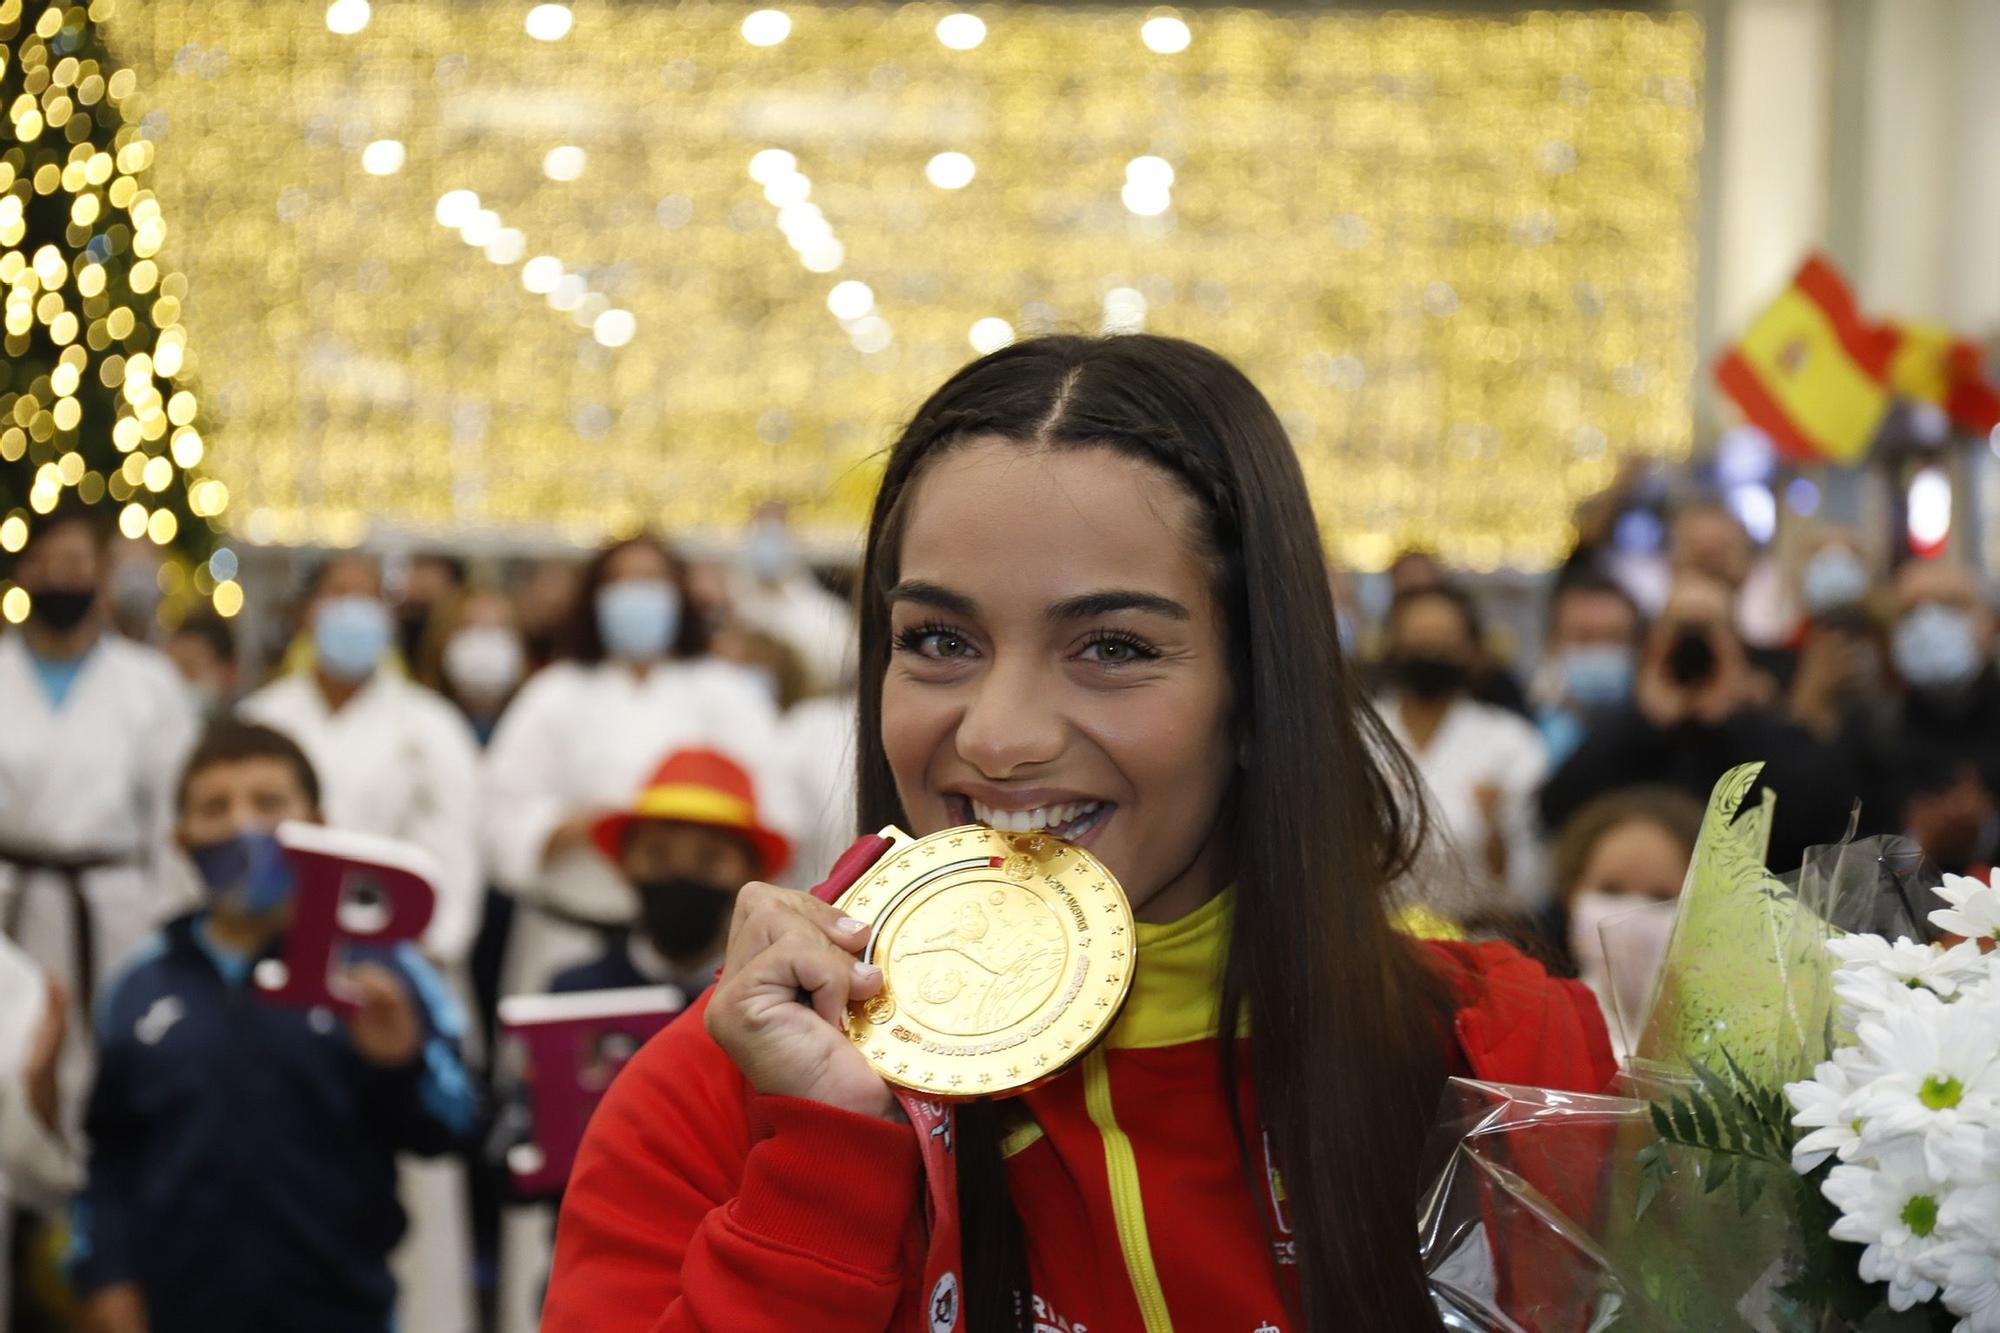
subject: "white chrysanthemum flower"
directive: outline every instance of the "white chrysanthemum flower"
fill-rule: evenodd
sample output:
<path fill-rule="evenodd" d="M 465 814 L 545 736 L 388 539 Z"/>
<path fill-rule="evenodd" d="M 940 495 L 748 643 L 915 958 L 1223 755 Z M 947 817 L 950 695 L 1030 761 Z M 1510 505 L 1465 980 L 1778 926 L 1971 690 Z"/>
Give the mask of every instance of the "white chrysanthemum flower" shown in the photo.
<path fill-rule="evenodd" d="M 1870 1014 L 1903 1007 L 1912 991 L 1925 990 L 1944 998 L 1953 998 L 1961 988 L 1985 979 L 1987 972 L 1977 945 L 1968 942 L 1946 949 L 1901 938 L 1892 944 L 1879 936 L 1862 934 L 1827 941 L 1827 950 L 1842 962 L 1833 977 L 1834 990 L 1847 1007 L 1850 1024 Z"/>
<path fill-rule="evenodd" d="M 1941 885 L 1932 891 L 1948 903 L 1950 907 L 1929 912 L 1929 921 L 1940 929 L 1973 940 L 1985 938 L 2000 940 L 2000 869 L 1996 869 L 1992 886 L 1973 877 L 1945 874 Z"/>
<path fill-rule="evenodd" d="M 1835 1152 L 1844 1161 L 1850 1160 L 1861 1141 L 1859 1122 L 1851 1105 L 1856 1089 L 1847 1069 L 1833 1060 L 1819 1064 L 1810 1080 L 1785 1084 L 1784 1093 L 1795 1112 L 1792 1125 L 1813 1130 L 1792 1147 L 1793 1170 L 1802 1175 L 1810 1173 Z"/>
<path fill-rule="evenodd" d="M 1950 1134 L 1965 1126 L 1983 1128 L 2000 1114 L 2000 1041 L 1995 1040 L 1995 1008 L 1987 1004 L 1946 1004 L 1927 992 L 1917 991 L 1909 1007 L 1868 1017 L 1857 1026 L 1858 1047 L 1880 1072 L 1854 1096 L 1851 1109 L 1864 1123 L 1863 1136 L 1879 1138 L 1908 1134 Z M 1933 1157 L 1929 1169 L 1941 1175 L 1945 1169 Z"/>
<path fill-rule="evenodd" d="M 1942 1297 L 1948 1311 L 1961 1317 L 1954 1333 L 2000 1333 L 2000 1242 L 1989 1232 L 1984 1243 L 1955 1245 L 1946 1264 Z"/>
<path fill-rule="evenodd" d="M 1940 1210 L 1940 1223 L 1955 1234 L 1978 1238 L 1978 1243 L 2000 1248 L 2000 1181 L 1989 1177 L 1985 1182 L 1953 1190 Z"/>
<path fill-rule="evenodd" d="M 1888 1285 L 1890 1306 L 1899 1311 L 1935 1298 L 1953 1251 L 1946 1248 L 1954 1238 L 1940 1225 L 1940 1211 L 1948 1195 L 1944 1186 L 1926 1173 L 1920 1153 L 1892 1152 L 1873 1165 L 1842 1164 L 1833 1168 L 1821 1191 L 1843 1214 L 1829 1230 L 1833 1238 L 1866 1246 L 1857 1270 L 1864 1280 Z"/>
<path fill-rule="evenodd" d="M 1935 1127 L 1922 1137 L 1922 1150 L 1933 1173 L 1958 1185 L 1969 1185 L 1994 1179 L 2000 1164 L 2000 1128 L 1990 1123 L 1991 1110 L 1986 1118 L 1964 1119 L 1953 1125 Z M 2000 1224 L 1986 1231 L 2000 1241 Z"/>

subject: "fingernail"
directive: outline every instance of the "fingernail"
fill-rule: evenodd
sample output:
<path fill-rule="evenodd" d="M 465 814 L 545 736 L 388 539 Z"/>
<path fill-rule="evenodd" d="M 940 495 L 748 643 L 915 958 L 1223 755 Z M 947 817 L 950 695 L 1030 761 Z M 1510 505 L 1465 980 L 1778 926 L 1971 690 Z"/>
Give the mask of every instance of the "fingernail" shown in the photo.
<path fill-rule="evenodd" d="M 847 933 L 854 933 L 866 931 L 869 927 L 867 922 L 848 916 L 842 916 L 837 923 L 839 929 Z"/>
<path fill-rule="evenodd" d="M 858 961 L 853 966 L 853 972 L 856 983 L 861 984 L 871 983 L 881 976 L 880 966 Z"/>

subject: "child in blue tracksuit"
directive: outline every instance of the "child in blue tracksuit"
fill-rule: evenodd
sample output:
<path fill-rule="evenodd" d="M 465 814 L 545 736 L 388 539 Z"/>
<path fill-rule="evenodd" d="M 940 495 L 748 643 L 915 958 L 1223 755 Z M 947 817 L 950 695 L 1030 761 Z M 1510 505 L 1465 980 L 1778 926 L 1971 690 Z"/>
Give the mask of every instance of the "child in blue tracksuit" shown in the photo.
<path fill-rule="evenodd" d="M 250 969 L 280 951 L 290 885 L 269 833 L 283 819 L 317 819 L 318 782 L 305 756 L 291 740 L 266 728 L 222 720 L 190 756 L 181 781 L 178 837 L 201 871 L 208 896 L 204 907 L 165 926 L 109 987 L 98 1008 L 100 1067 L 87 1111 L 88 1183 L 74 1206 L 71 1269 L 87 1333 L 381 1333 L 391 1327 L 396 1292 L 386 1259 L 405 1227 L 395 1188 L 397 1153 L 441 1154 L 473 1130 L 476 1106 L 457 1050 L 462 1022 L 435 971 L 408 945 L 353 963 L 346 975 L 361 1007 L 351 1020 L 269 1004 L 250 993 Z"/>

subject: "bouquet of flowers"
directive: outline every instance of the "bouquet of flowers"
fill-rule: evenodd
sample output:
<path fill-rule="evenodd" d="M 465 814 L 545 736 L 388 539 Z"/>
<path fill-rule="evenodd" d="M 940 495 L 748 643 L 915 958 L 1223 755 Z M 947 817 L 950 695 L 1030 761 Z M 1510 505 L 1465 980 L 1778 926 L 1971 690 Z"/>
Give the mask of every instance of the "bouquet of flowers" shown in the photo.
<path fill-rule="evenodd" d="M 1760 1333 L 2000 1332 L 2000 952 L 2000 884 L 1931 873 L 1905 839 L 1873 839 L 1816 850 L 1797 873 L 1778 880 L 1762 867 L 1773 797 L 1747 805 L 1757 766 L 1726 774 L 1711 800 L 1667 951 L 1647 1013 L 1611 1015 L 1634 1036 L 1619 1094 L 1594 1097 L 1454 1080 L 1434 1143 L 1435 1185 L 1425 1201 L 1420 1230 L 1435 1303 L 1448 1328 L 1472 1330 L 1756 1330 Z M 1605 927 L 1607 957 L 1617 959 L 1616 919 Z"/>
<path fill-rule="evenodd" d="M 1810 1130 L 1791 1145 L 1791 1163 L 1840 1211 L 1830 1236 L 1864 1246 L 1856 1270 L 1864 1282 L 1886 1285 L 1888 1304 L 1898 1312 L 1941 1300 L 1958 1333 L 2000 1333 L 2000 956 L 1983 953 L 1979 941 L 2000 940 L 2000 887 L 1949 874 L 1935 892 L 1950 905 L 1929 913 L 1930 923 L 1964 942 L 1946 945 L 1862 934 L 1829 940 L 1827 950 L 1840 961 L 1833 978 L 1845 1039 L 1809 1078 L 1785 1085 L 1793 1126 Z"/>

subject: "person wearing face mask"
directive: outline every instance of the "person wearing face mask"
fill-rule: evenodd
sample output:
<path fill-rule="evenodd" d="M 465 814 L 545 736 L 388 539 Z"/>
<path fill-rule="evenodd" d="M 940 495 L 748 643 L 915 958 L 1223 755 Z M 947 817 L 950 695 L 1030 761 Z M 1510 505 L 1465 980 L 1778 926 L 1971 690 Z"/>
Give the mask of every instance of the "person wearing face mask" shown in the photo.
<path fill-rule="evenodd" d="M 490 742 L 500 717 L 527 672 L 526 652 L 512 605 L 502 593 L 490 588 L 477 588 L 458 599 L 448 613 L 434 672 L 449 699 L 460 708 L 482 748 Z"/>
<path fill-rule="evenodd" d="M 1534 908 L 1547 892 L 1531 802 L 1547 770 L 1546 749 L 1532 726 L 1512 713 L 1469 697 L 1468 688 L 1482 636 L 1480 617 L 1469 597 L 1452 585 L 1438 583 L 1398 595 L 1387 617 L 1386 666 L 1392 689 L 1376 703 L 1394 738 L 1410 752 L 1423 779 L 1441 833 L 1475 876 L 1489 881 L 1514 908 Z"/>
<path fill-rule="evenodd" d="M 852 675 L 855 630 L 850 606 L 819 583 L 796 548 L 783 503 L 774 502 L 761 506 L 748 526 L 737 564 L 729 583 L 729 615 L 737 624 L 778 638 L 799 655 L 806 669 L 812 693 L 838 688 Z"/>
<path fill-rule="evenodd" d="M 712 986 L 739 888 L 749 880 L 778 878 L 792 861 L 790 840 L 759 818 L 759 794 L 748 771 L 726 755 L 697 747 L 671 753 L 619 811 L 605 814 L 591 831 L 595 848 L 626 884 L 637 905 L 633 925 L 609 932 L 599 956 L 560 970 L 548 982 L 549 991 L 559 993 L 669 986 L 685 1006 Z M 533 1205 L 508 1208 L 503 1225 L 502 1328 L 535 1328 L 536 1304 L 553 1238 L 554 1212 Z"/>
<path fill-rule="evenodd" d="M 1679 898 L 1700 829 L 1703 806 L 1690 795 L 1668 787 L 1641 787 L 1599 798 L 1576 813 L 1558 837 L 1552 859 L 1558 899 L 1544 915 L 1540 925 L 1568 971 L 1579 977 L 1599 999 L 1620 1057 L 1628 1053 L 1651 993 L 1672 927 L 1673 913 L 1661 907 Z"/>
<path fill-rule="evenodd" d="M 1872 584 L 1867 568 L 1850 537 L 1840 533 L 1823 539 L 1807 559 L 1800 576 L 1799 595 L 1804 614 L 1797 637 L 1797 666 L 1788 691 L 1789 710 L 1794 720 L 1826 737 L 1838 732 L 1847 706 L 1861 698 L 1878 695 L 1884 661 L 1867 605 Z"/>
<path fill-rule="evenodd" d="M 462 995 L 470 992 L 466 965 L 482 916 L 486 879 L 478 842 L 478 750 L 470 728 L 451 703 L 387 666 L 395 640 L 395 623 L 383 599 L 379 570 L 373 559 L 342 554 L 319 567 L 309 588 L 305 612 L 312 650 L 310 667 L 280 678 L 240 703 L 239 716 L 279 729 L 299 743 L 324 781 L 324 809 L 329 826 L 405 840 L 428 852 L 437 868 L 435 911 L 422 943 Z M 403 1192 L 413 1223 L 396 1258 L 402 1326 L 414 1328 L 459 1328 L 469 1319 L 472 1301 L 469 1227 L 464 1202 L 466 1179 L 460 1162 L 411 1162 L 403 1164 Z"/>
<path fill-rule="evenodd" d="M 464 594 L 468 577 L 466 562 L 459 557 L 439 552 L 425 552 L 410 558 L 395 610 L 397 641 L 404 659 L 413 663 L 423 661 L 436 650 L 433 641 L 440 637 L 442 613 Z M 423 676 L 426 683 L 436 684 L 435 676 Z"/>
<path fill-rule="evenodd" d="M 439 867 L 437 908 L 423 944 L 433 955 L 451 965 L 463 961 L 477 927 L 482 882 L 476 819 L 477 749 L 468 725 L 445 700 L 385 665 L 394 644 L 395 624 L 383 599 L 378 566 L 367 557 L 343 554 L 318 568 L 306 593 L 305 618 L 313 650 L 310 668 L 282 677 L 240 702 L 239 715 L 286 732 L 302 745 L 325 781 L 327 821 L 334 827 L 403 839 L 427 851 Z"/>
<path fill-rule="evenodd" d="M 1619 583 L 1585 568 L 1560 579 L 1551 600 L 1546 652 L 1531 689 L 1537 723 L 1552 764 L 1558 764 L 1574 751 L 1593 720 L 1630 700 L 1642 618 L 1636 603 Z"/>
<path fill-rule="evenodd" d="M 228 621 L 212 613 L 197 612 L 188 616 L 168 636 L 164 650 L 182 677 L 204 718 L 211 720 L 232 709 L 238 688 L 239 672 L 236 637 Z"/>
<path fill-rule="evenodd" d="M 726 755 L 709 749 L 684 749 L 667 756 L 626 809 L 604 816 L 592 830 L 595 846 L 629 884 L 637 903 L 636 921 L 598 958 L 557 972 L 548 989 L 561 992 L 670 984 L 690 1001 L 711 985 L 738 888 L 752 879 L 772 880 L 784 872 L 791 858 L 791 840 L 759 819 L 757 792 L 749 772 Z"/>
<path fill-rule="evenodd" d="M 1790 720 L 1767 697 L 1769 681 L 1754 669 L 1733 624 L 1729 589 L 1702 575 L 1683 573 L 1672 585 L 1660 617 L 1645 638 L 1630 704 L 1605 715 L 1550 777 L 1539 798 L 1544 827 L 1559 830 L 1583 806 L 1605 793 L 1663 783 L 1705 801 L 1714 783 L 1730 768 L 1748 762 L 1764 763 L 1763 781 L 1778 793 L 1769 856 L 1773 869 L 1794 869 L 1806 846 L 1838 840 L 1864 783 L 1847 753 Z"/>
<path fill-rule="evenodd" d="M 1789 719 L 1840 752 L 1858 780 L 1861 836 L 1904 831 L 1897 822 L 1895 699 L 1888 687 L 1890 654 L 1887 639 L 1871 607 L 1873 582 L 1852 535 L 1840 531 L 1820 539 L 1801 569 L 1799 595 L 1804 614 L 1796 639 L 1796 668 L 1784 698 Z"/>
<path fill-rule="evenodd" d="M 462 1020 L 427 961 L 407 943 L 355 957 L 345 980 L 359 1007 L 349 1019 L 260 1001 L 247 993 L 259 962 L 282 956 L 294 877 L 273 832 L 283 820 L 318 822 L 319 784 L 308 758 L 290 738 L 269 728 L 225 720 L 211 727 L 190 757 L 180 783 L 177 840 L 198 872 L 200 906 L 168 923 L 107 989 L 96 1026 L 103 1057 L 84 1125 L 90 1147 L 86 1183 L 72 1213 L 68 1270 L 79 1299 L 82 1333 L 239 1333 L 283 1328 L 301 1333 L 390 1327 L 398 1289 L 387 1259 L 406 1223 L 397 1195 L 396 1155 L 446 1152 L 473 1129 L 477 1110 L 457 1051 Z"/>
<path fill-rule="evenodd" d="M 500 717 L 526 672 L 526 656 L 513 602 L 493 587 L 476 585 L 433 609 L 420 670 L 463 715 L 481 749 L 489 744 Z M 500 973 L 514 920 L 513 900 L 485 875 L 478 928 L 463 975 L 469 992 L 474 1026 L 468 1059 L 475 1075 L 487 1087 L 496 1074 L 497 1009 L 501 995 Z M 482 1310 L 496 1293 L 505 1228 L 506 1167 L 482 1148 L 468 1153 L 464 1162 L 471 1201 L 472 1237 Z"/>
<path fill-rule="evenodd" d="M 159 548 L 143 538 L 137 540 L 121 538 L 111 548 L 111 568 L 107 583 L 107 596 L 112 628 L 122 635 L 141 643 L 158 644 L 162 637 L 158 611 L 163 597 L 159 582 L 162 560 Z"/>
<path fill-rule="evenodd" d="M 596 956 L 604 929 L 626 927 L 636 916 L 630 889 L 596 847 L 594 831 L 605 813 L 623 808 L 667 751 L 699 745 L 722 750 L 754 772 L 774 754 L 776 711 L 769 691 L 748 669 L 710 657 L 706 626 L 686 614 L 686 567 L 658 539 L 648 536 L 613 543 L 585 568 L 561 659 L 526 681 L 501 719 L 485 758 L 484 838 L 495 880 L 521 905 L 503 968 L 503 994 L 539 989 L 557 970 Z M 778 784 L 759 778 L 759 793 L 774 793 Z"/>
<path fill-rule="evenodd" d="M 1920 842 L 1950 845 L 1952 857 L 1970 864 L 1988 863 L 2000 855 L 1990 820 L 1968 829 L 1969 811 L 2000 806 L 2000 673 L 1993 664 L 1994 616 L 1973 574 L 1961 564 L 1940 558 L 1907 562 L 1898 572 L 1893 589 L 1897 617 L 1890 639 L 1891 661 L 1903 686 L 1892 725 L 1903 806 L 1898 815 Z"/>
<path fill-rule="evenodd" d="M 1808 619 L 1818 618 L 1840 608 L 1860 605 L 1868 599 L 1873 583 L 1870 573 L 1852 538 L 1844 534 L 1837 534 L 1822 541 L 1807 559 L 1800 576 L 1799 598 Z"/>
<path fill-rule="evenodd" d="M 87 1083 L 89 1015 L 105 981 L 174 904 L 174 891 L 160 870 L 173 824 L 173 781 L 199 727 L 193 704 L 170 662 L 156 650 L 111 633 L 101 587 L 106 570 L 102 536 L 88 510 L 61 508 L 35 522 L 11 573 L 30 599 L 27 619 L 18 626 L 0 626 L 0 928 L 65 989 L 71 1004 L 61 1070 L 63 1087 L 76 1096 Z"/>

